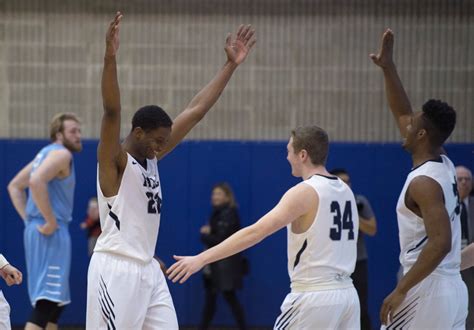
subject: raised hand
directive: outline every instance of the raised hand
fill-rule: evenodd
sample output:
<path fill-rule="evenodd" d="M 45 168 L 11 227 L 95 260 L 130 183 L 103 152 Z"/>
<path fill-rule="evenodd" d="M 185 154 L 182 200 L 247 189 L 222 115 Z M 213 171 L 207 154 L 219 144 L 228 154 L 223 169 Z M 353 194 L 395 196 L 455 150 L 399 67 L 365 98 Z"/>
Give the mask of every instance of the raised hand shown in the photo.
<path fill-rule="evenodd" d="M 106 34 L 106 56 L 115 56 L 118 50 L 119 46 L 119 33 L 120 23 L 123 16 L 120 12 L 117 12 L 114 19 L 110 24 Z"/>
<path fill-rule="evenodd" d="M 174 283 L 179 280 L 180 284 L 184 283 L 190 276 L 200 270 L 204 265 L 199 256 L 189 256 L 185 257 L 181 256 L 173 256 L 177 262 L 172 265 L 166 272 L 170 280 Z"/>
<path fill-rule="evenodd" d="M 393 64 L 393 53 L 394 37 L 393 32 L 389 29 L 387 29 L 382 36 L 381 47 L 378 54 L 373 54 L 373 53 L 369 55 L 375 64 L 381 67 L 381 68 L 385 68 Z"/>
<path fill-rule="evenodd" d="M 250 25 L 241 25 L 238 30 L 235 38 L 233 41 L 231 33 L 227 34 L 225 49 L 227 56 L 229 61 L 234 63 L 238 65 L 242 63 L 246 58 L 250 50 L 256 42 L 256 38 L 254 38 L 255 30 L 252 29 Z"/>
<path fill-rule="evenodd" d="M 14 285 L 14 284 L 18 285 L 21 284 L 22 280 L 22 274 L 19 270 L 12 266 L 12 265 L 8 264 L 0 270 L 0 276 L 4 279 L 8 286 Z"/>

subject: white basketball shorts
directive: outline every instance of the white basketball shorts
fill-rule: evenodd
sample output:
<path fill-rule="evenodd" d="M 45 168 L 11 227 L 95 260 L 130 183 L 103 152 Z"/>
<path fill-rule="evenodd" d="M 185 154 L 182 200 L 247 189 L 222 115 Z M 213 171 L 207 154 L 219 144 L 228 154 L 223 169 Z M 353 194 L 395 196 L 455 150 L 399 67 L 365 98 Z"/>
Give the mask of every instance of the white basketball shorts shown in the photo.
<path fill-rule="evenodd" d="M 468 311 L 468 298 L 467 289 L 460 275 L 450 276 L 444 276 L 432 274 L 408 291 L 406 298 L 399 308 L 391 316 L 390 323 L 386 326 L 381 325 L 381 329 L 387 330 L 402 329 L 437 329 L 441 330 L 452 329 L 465 329 L 465 322 Z"/>
<path fill-rule="evenodd" d="M 292 292 L 287 295 L 281 307 L 281 314 L 277 319 L 274 326 L 274 330 L 287 329 L 296 329 L 300 330 L 307 329 L 315 330 L 316 329 L 360 329 L 360 304 L 356 289 L 352 286 L 348 288 L 316 291 L 300 292 Z"/>
<path fill-rule="evenodd" d="M 140 263 L 131 259 L 112 254 L 95 252 L 91 259 L 88 272 L 88 280 L 86 329 L 113 329 L 179 329 L 175 310 L 164 275 L 160 268 L 159 263 L 154 259 L 148 264 Z"/>
<path fill-rule="evenodd" d="M 10 307 L 3 294 L 1 290 L 0 291 L 0 329 L 10 330 L 11 329 L 10 320 Z"/>

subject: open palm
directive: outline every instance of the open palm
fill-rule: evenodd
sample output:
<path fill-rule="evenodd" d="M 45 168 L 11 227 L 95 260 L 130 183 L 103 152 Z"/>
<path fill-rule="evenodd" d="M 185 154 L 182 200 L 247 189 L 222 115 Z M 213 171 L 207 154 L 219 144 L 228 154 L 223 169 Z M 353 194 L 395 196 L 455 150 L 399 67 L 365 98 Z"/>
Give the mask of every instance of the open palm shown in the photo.
<path fill-rule="evenodd" d="M 119 33 L 120 23 L 123 16 L 120 12 L 117 12 L 115 17 L 114 19 L 110 24 L 106 34 L 106 55 L 111 56 L 115 56 L 118 50 L 119 46 Z"/>
<path fill-rule="evenodd" d="M 232 35 L 228 34 L 226 41 L 225 50 L 229 61 L 230 61 L 238 65 L 242 63 L 246 58 L 250 50 L 254 45 L 256 43 L 256 39 L 254 37 L 255 32 L 250 25 L 245 26 L 241 25 L 237 31 L 236 38 L 232 41 Z"/>
<path fill-rule="evenodd" d="M 381 46 L 380 50 L 378 54 L 370 54 L 370 58 L 372 59 L 375 64 L 383 68 L 393 64 L 393 55 L 394 37 L 393 32 L 388 28 L 384 33 L 382 37 Z"/>

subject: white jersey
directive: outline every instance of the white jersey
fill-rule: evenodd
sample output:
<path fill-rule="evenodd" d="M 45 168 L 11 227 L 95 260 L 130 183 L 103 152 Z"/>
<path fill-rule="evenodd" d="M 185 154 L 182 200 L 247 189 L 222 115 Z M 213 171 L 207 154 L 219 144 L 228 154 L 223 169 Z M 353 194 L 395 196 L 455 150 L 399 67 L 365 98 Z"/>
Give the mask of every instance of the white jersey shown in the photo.
<path fill-rule="evenodd" d="M 442 155 L 438 160 L 434 160 L 428 161 L 413 169 L 408 176 L 397 203 L 397 214 L 399 230 L 399 236 L 401 252 L 400 255 L 400 262 L 404 269 L 404 273 L 408 272 L 417 259 L 428 239 L 425 229 L 423 219 L 419 217 L 408 208 L 405 203 L 406 193 L 410 183 L 415 177 L 422 176 L 426 176 L 431 178 L 437 182 L 441 187 L 444 195 L 445 207 L 450 218 L 452 241 L 451 250 L 433 272 L 433 274 L 446 275 L 455 275 L 459 273 L 460 269 L 460 258 L 461 228 L 459 215 L 458 200 L 456 185 L 456 174 L 454 166 L 447 156 Z"/>
<path fill-rule="evenodd" d="M 142 262 L 150 262 L 154 255 L 159 229 L 162 197 L 157 163 L 157 159 L 151 160 L 147 159 L 147 169 L 143 168 L 131 155 L 127 153 L 127 164 L 125 168 L 117 195 L 112 197 L 105 197 L 101 190 L 98 177 L 97 184 L 98 200 L 102 232 L 97 241 L 94 252 L 105 252 L 132 258 Z"/>
<path fill-rule="evenodd" d="M 329 177 L 321 175 L 315 175 L 302 183 L 312 186 L 319 197 L 319 207 L 312 225 L 306 232 L 299 234 L 292 233 L 291 224 L 287 226 L 288 240 L 288 270 L 291 282 L 292 291 L 313 291 L 336 288 L 352 287 L 350 276 L 353 272 L 355 267 L 357 251 L 357 240 L 359 225 L 358 213 L 354 195 L 350 188 L 341 180 L 336 177 Z"/>

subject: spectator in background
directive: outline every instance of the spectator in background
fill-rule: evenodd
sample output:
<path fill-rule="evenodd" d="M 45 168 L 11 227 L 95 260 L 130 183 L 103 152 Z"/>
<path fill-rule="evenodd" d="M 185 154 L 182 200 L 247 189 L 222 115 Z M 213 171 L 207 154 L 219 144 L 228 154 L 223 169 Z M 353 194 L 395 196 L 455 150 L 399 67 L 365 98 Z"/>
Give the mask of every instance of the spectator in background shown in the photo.
<path fill-rule="evenodd" d="M 101 233 L 101 230 L 99 214 L 98 202 L 96 197 L 89 198 L 87 213 L 87 217 L 84 222 L 80 224 L 81 229 L 87 230 L 88 240 L 88 253 L 91 257 L 97 240 Z"/>
<path fill-rule="evenodd" d="M 4 256 L 0 253 L 0 275 L 5 281 L 8 286 L 15 284 L 17 285 L 21 284 L 22 280 L 22 273 L 17 269 L 11 265 L 9 263 Z M 5 330 L 11 330 L 10 319 L 10 308 L 8 303 L 4 297 L 2 292 L 0 289 L 0 329 Z"/>
<path fill-rule="evenodd" d="M 377 229 L 376 219 L 371 206 L 368 200 L 364 195 L 355 195 L 355 200 L 356 200 L 359 217 L 359 234 L 357 244 L 357 260 L 355 270 L 351 277 L 359 296 L 361 311 L 361 330 L 367 330 L 372 328 L 368 308 L 368 268 L 367 263 L 368 257 L 364 235 L 375 236 Z M 347 171 L 341 168 L 331 170 L 330 173 L 337 176 L 350 187 L 351 187 L 350 177 Z"/>
<path fill-rule="evenodd" d="M 240 329 L 246 329 L 243 309 L 237 298 L 236 289 L 242 288 L 243 266 L 241 254 L 237 254 L 211 264 L 203 270 L 204 278 L 204 284 L 206 292 L 205 305 L 203 311 L 200 329 L 208 329 L 215 313 L 217 295 L 220 291 L 229 305 Z M 240 221 L 234 196 L 231 187 L 226 183 L 219 183 L 214 186 L 212 191 L 211 202 L 213 209 L 208 225 L 201 227 L 201 240 L 206 246 L 206 248 L 210 248 L 220 243 L 240 229 Z"/>
<path fill-rule="evenodd" d="M 474 242 L 474 196 L 470 196 L 472 189 L 472 172 L 467 168 L 463 166 L 457 166 L 456 171 L 457 189 L 459 197 L 460 207 L 461 233 L 461 248 L 463 249 L 468 245 Z M 468 307 L 468 316 L 466 320 L 466 329 L 474 329 L 474 268 L 470 268 L 461 271 L 462 278 L 468 289 L 469 304 Z"/>

